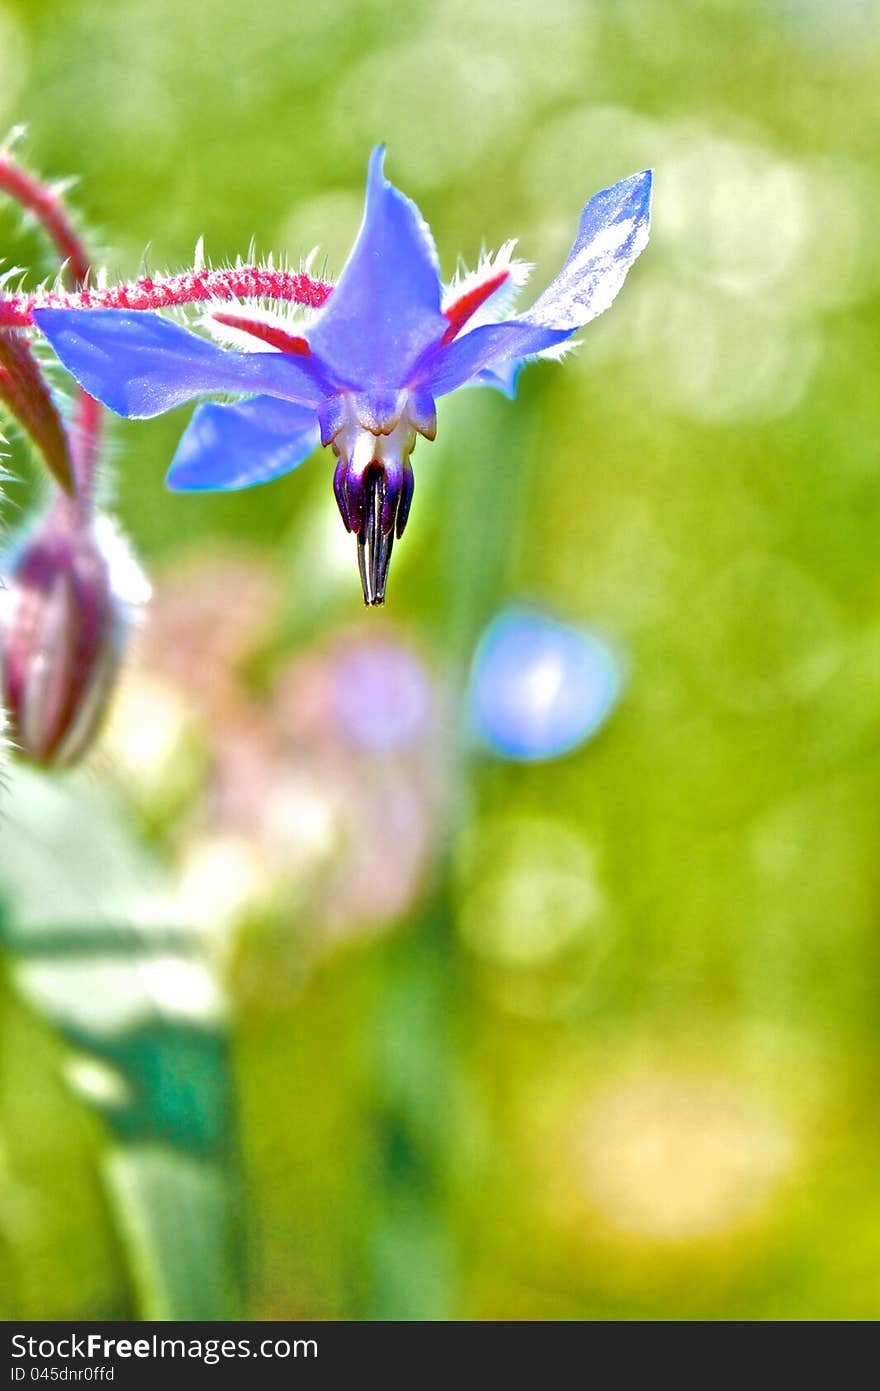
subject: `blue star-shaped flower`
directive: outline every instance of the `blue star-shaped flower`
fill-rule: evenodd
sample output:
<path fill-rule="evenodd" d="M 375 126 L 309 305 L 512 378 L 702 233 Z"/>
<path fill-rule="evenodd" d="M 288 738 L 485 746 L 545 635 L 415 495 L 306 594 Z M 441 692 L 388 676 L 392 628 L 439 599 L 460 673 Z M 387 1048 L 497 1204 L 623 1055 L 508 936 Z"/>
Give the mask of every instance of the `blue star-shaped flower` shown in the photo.
<path fill-rule="evenodd" d="M 370 160 L 364 219 L 355 246 L 327 302 L 294 336 L 247 317 L 218 313 L 213 318 L 248 334 L 255 351 L 229 350 L 150 311 L 46 309 L 35 312 L 35 320 L 78 383 L 112 410 L 129 418 L 149 418 L 205 393 L 226 392 L 250 396 L 242 404 L 202 404 L 185 432 L 167 477 L 170 488 L 185 490 L 235 489 L 267 481 L 295 468 L 320 441 L 338 456 L 333 486 L 345 527 L 356 534 L 365 602 L 382 603 L 393 539 L 403 533 L 414 489 L 410 457 L 418 434 L 432 440 L 436 426 L 435 399 L 468 384 L 491 385 L 511 395 L 522 362 L 549 353 L 611 304 L 649 235 L 651 171 L 640 172 L 595 195 L 584 208 L 575 242 L 559 274 L 526 312 L 505 319 L 523 268 L 510 260 L 511 244 L 444 296 L 433 239 L 417 207 L 383 177 L 384 150 L 379 148 Z"/>

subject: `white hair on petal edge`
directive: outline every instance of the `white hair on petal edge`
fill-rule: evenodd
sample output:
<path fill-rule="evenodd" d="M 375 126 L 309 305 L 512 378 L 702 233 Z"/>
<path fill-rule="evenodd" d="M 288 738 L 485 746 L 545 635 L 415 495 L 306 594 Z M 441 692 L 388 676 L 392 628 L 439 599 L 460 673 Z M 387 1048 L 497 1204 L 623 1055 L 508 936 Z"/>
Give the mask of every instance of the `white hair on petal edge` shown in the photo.
<path fill-rule="evenodd" d="M 311 317 L 304 314 L 301 306 L 291 303 L 225 299 L 212 301 L 204 309 L 202 314 L 195 322 L 195 326 L 205 330 L 215 339 L 226 346 L 246 351 L 276 352 L 280 349 L 244 330 L 219 321 L 212 316 L 216 313 L 233 315 L 277 329 L 292 336 L 302 336 L 311 322 Z"/>
<path fill-rule="evenodd" d="M 482 250 L 476 269 L 470 270 L 460 264 L 452 281 L 446 289 L 442 304 L 444 312 L 457 300 L 475 290 L 501 273 L 506 271 L 506 279 L 474 312 L 461 331 L 461 336 L 484 324 L 499 322 L 510 314 L 519 291 L 526 283 L 535 266 L 512 256 L 518 241 L 511 239 L 501 245 L 495 253 Z"/>

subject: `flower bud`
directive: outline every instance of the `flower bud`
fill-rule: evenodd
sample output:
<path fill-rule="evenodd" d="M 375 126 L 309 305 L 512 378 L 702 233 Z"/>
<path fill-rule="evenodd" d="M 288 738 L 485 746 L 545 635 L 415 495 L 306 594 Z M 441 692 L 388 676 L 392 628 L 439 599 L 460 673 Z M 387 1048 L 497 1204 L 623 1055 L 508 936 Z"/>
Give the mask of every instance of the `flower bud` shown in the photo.
<path fill-rule="evenodd" d="M 41 765 L 65 766 L 77 762 L 91 746 L 110 700 L 130 624 L 131 604 L 146 597 L 144 578 L 108 519 L 83 517 L 69 502 L 59 502 L 12 556 L 7 568 L 5 587 L 0 593 L 0 692 L 9 717 L 9 737 L 20 754 Z"/>

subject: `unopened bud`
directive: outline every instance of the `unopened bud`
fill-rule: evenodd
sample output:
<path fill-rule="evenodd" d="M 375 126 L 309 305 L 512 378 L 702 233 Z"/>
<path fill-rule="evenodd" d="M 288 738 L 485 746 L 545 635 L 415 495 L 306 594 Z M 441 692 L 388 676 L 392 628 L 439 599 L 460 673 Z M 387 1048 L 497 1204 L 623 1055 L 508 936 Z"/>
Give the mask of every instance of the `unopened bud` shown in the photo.
<path fill-rule="evenodd" d="M 63 501 L 54 507 L 10 559 L 0 597 L 0 688 L 9 719 L 9 738 L 20 754 L 42 765 L 64 766 L 78 761 L 90 748 L 109 703 L 124 650 L 133 603 L 146 597 L 146 582 L 108 518 L 84 518 Z"/>

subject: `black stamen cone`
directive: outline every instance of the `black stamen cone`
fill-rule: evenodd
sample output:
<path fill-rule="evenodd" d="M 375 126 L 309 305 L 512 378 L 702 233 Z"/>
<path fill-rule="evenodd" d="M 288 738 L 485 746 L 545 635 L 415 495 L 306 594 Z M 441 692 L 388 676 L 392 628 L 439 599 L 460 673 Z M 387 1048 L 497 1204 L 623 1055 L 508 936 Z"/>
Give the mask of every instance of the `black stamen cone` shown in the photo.
<path fill-rule="evenodd" d="M 387 578 L 394 538 L 394 518 L 392 514 L 391 529 L 383 531 L 383 510 L 388 489 L 388 483 L 383 469 L 375 467 L 370 469 L 364 481 L 364 503 L 358 537 L 358 563 L 362 583 L 365 605 L 378 606 L 384 603 Z"/>

